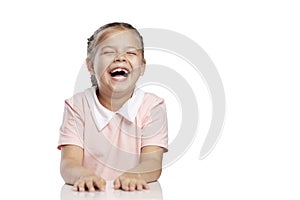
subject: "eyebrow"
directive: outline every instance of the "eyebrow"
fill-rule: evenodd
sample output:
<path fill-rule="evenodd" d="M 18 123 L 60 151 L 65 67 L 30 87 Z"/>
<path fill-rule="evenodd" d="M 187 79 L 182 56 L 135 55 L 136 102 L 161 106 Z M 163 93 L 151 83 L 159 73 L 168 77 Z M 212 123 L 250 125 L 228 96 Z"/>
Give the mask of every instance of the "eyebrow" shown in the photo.
<path fill-rule="evenodd" d="M 134 46 L 126 46 L 125 49 L 134 49 L 138 50 L 142 49 L 142 48 Z M 107 45 L 109 46 L 104 46 L 100 48 L 101 50 L 107 48 L 117 49 L 113 46 Z"/>
<path fill-rule="evenodd" d="M 101 50 L 105 48 L 116 48 L 112 46 L 104 46 L 100 48 Z"/>
<path fill-rule="evenodd" d="M 136 50 L 140 49 L 141 49 L 141 48 L 134 46 L 127 46 L 126 49 L 138 49 Z"/>

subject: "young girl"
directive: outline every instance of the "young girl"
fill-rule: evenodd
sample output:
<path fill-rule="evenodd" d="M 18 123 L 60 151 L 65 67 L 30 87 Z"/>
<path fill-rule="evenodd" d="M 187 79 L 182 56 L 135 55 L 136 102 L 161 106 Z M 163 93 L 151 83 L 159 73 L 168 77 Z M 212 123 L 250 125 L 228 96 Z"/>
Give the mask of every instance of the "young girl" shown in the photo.
<path fill-rule="evenodd" d="M 159 178 L 161 173 L 163 153 L 167 151 L 167 118 L 165 102 L 154 94 L 144 92 L 136 87 L 136 83 L 145 70 L 146 61 L 144 57 L 144 49 L 142 37 L 136 29 L 127 23 L 110 23 L 99 28 L 88 40 L 86 64 L 91 75 L 93 86 L 65 101 L 65 106 L 63 122 L 61 127 L 58 147 L 61 151 L 61 175 L 66 183 L 74 185 L 74 191 L 86 191 L 105 190 L 106 181 L 113 181 L 114 188 L 129 191 L 148 189 L 147 183 L 155 181 Z"/>

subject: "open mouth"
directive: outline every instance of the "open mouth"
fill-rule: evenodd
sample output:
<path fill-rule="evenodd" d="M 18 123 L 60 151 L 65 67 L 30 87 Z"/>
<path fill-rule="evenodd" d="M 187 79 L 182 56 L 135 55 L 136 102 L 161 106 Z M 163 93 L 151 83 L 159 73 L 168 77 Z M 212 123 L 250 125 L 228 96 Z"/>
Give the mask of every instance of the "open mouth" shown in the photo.
<path fill-rule="evenodd" d="M 125 68 L 117 67 L 119 68 L 114 68 L 114 69 L 110 71 L 110 75 L 113 77 L 127 77 L 129 73 L 129 71 Z"/>

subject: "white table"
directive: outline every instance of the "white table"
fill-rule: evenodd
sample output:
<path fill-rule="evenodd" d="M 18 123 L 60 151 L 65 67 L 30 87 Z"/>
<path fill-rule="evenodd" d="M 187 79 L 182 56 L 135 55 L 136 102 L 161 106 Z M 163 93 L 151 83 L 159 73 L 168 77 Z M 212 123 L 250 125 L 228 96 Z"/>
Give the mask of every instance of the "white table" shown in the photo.
<path fill-rule="evenodd" d="M 89 200 L 93 199 L 102 200 L 133 200 L 137 199 L 148 200 L 161 200 L 163 199 L 162 194 L 162 190 L 160 185 L 159 182 L 148 183 L 150 188 L 149 190 L 138 191 L 128 192 L 120 190 L 115 190 L 114 191 L 112 182 L 107 182 L 106 188 L 105 192 L 98 192 L 100 191 L 92 192 L 76 192 L 72 190 L 73 187 L 69 185 L 63 185 L 61 191 L 61 200 Z"/>

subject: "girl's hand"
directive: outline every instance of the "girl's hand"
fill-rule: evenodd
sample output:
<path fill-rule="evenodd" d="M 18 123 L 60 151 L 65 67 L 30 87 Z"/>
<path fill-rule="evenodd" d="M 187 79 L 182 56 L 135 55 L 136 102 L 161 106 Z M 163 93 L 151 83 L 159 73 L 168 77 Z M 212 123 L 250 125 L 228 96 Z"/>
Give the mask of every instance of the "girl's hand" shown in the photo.
<path fill-rule="evenodd" d="M 106 183 L 106 181 L 100 177 L 99 176 L 91 175 L 90 176 L 86 176 L 82 177 L 75 182 L 73 190 L 76 191 L 82 192 L 86 191 L 93 192 L 97 189 L 98 189 L 101 191 L 105 191 Z"/>
<path fill-rule="evenodd" d="M 141 174 L 131 173 L 125 173 L 120 176 L 114 181 L 114 189 L 121 189 L 125 191 L 133 191 L 137 190 L 140 191 L 143 189 L 149 189 L 149 187 L 147 183 L 140 175 Z"/>

